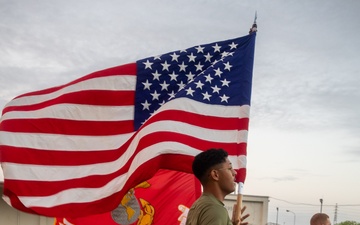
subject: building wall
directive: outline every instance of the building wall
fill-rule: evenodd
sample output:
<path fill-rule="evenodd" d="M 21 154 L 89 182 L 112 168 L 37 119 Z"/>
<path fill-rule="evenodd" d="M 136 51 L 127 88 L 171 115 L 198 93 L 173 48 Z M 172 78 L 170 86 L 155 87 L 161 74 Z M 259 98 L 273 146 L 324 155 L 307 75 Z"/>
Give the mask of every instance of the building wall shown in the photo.
<path fill-rule="evenodd" d="M 22 212 L 11 207 L 1 198 L 0 203 L 0 225 L 54 225 L 54 218 L 51 218 L 35 215 Z M 247 207 L 246 212 L 250 214 L 250 217 L 245 221 L 249 221 L 249 225 L 264 225 L 267 223 L 268 207 L 268 197 L 258 196 L 253 196 L 243 195 L 243 205 Z M 228 195 L 224 202 L 225 206 L 228 211 L 231 219 L 231 217 L 234 203 L 236 203 L 237 195 Z M 2 193 L 2 186 L 0 183 L 0 193 Z"/>
<path fill-rule="evenodd" d="M 246 220 L 249 224 L 250 225 L 264 225 L 267 223 L 268 211 L 268 207 L 269 197 L 265 196 L 244 195 L 242 198 L 242 202 L 243 206 L 246 206 L 246 210 L 243 214 L 250 214 L 250 215 Z M 233 207 L 237 200 L 237 195 L 231 194 L 227 196 L 226 197 L 224 203 L 226 208 L 228 211 L 230 218 L 231 218 L 233 210 Z"/>
<path fill-rule="evenodd" d="M 54 225 L 54 219 L 36 215 L 25 213 L 15 209 L 11 207 L 2 199 L 1 198 L 0 205 L 0 225 Z M 1 191 L 2 193 L 2 188 Z"/>

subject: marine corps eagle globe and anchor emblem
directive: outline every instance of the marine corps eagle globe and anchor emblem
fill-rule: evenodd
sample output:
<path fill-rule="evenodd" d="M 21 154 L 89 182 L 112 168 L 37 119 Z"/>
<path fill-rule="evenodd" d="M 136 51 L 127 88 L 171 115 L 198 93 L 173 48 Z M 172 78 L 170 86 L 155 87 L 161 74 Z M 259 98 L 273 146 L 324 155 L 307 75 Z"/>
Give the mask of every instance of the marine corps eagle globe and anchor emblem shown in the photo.
<path fill-rule="evenodd" d="M 123 198 L 120 203 L 118 207 L 111 212 L 111 216 L 116 223 L 123 225 L 127 225 L 132 224 L 138 220 L 137 225 L 149 225 L 153 224 L 153 220 L 155 212 L 155 208 L 147 201 L 141 198 L 138 200 L 135 195 L 135 188 L 149 188 L 150 184 L 146 181 L 136 186 L 129 191 Z M 141 204 L 140 208 L 139 200 Z"/>

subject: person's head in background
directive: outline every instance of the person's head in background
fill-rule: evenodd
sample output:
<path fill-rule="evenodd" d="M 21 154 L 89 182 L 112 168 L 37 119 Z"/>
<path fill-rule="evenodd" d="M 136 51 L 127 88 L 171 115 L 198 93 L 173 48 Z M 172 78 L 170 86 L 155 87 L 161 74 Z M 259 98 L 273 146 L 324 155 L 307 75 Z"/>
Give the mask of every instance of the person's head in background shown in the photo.
<path fill-rule="evenodd" d="M 313 215 L 310 221 L 310 225 L 331 225 L 330 219 L 328 215 L 324 213 L 317 213 Z"/>

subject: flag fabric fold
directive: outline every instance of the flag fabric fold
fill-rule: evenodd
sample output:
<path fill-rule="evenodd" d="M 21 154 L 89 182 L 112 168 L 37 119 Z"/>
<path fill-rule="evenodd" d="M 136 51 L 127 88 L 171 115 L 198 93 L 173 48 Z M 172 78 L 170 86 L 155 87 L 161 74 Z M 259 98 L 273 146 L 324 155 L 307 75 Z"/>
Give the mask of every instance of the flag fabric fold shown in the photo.
<path fill-rule="evenodd" d="M 55 225 L 105 225 L 116 225 L 120 224 L 124 225 L 161 224 L 174 224 L 185 225 L 188 211 L 192 204 L 201 194 L 201 188 L 200 184 L 192 174 L 174 171 L 164 170 L 160 169 L 150 180 L 141 183 L 129 191 L 122 200 L 118 208 L 112 212 L 76 218 L 61 218 L 59 217 L 55 219 Z"/>
<path fill-rule="evenodd" d="M 9 102 L 3 110 L 0 122 L 0 160 L 4 175 L 4 190 L 3 197 L 8 204 L 22 211 L 55 217 L 78 217 L 109 212 L 117 207 L 125 194 L 133 187 L 151 178 L 160 169 L 165 169 L 191 173 L 191 164 L 195 155 L 209 148 L 223 148 L 229 152 L 229 158 L 237 172 L 237 181 L 245 182 L 246 173 L 246 150 L 250 108 L 252 75 L 256 32 L 243 37 L 201 45 L 186 49 L 144 59 L 131 63 L 95 72 L 64 85 L 21 95 Z"/>

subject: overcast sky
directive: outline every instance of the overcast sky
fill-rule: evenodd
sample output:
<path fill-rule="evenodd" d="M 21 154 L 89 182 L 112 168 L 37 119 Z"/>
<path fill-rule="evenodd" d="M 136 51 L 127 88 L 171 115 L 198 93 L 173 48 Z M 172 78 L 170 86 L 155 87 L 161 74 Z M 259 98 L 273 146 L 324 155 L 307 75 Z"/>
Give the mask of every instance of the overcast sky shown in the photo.
<path fill-rule="evenodd" d="M 142 58 L 198 45 L 246 35 L 253 21 L 256 10 L 258 14 L 258 31 L 256 46 L 248 151 L 248 169 L 244 194 L 270 196 L 268 222 L 276 222 L 276 208 L 279 207 L 278 222 L 284 224 L 293 224 L 293 214 L 285 211 L 290 210 L 296 214 L 296 224 L 308 224 L 311 215 L 320 211 L 320 197 L 324 202 L 323 210 L 334 220 L 335 204 L 338 204 L 336 221 L 353 220 L 360 222 L 360 21 L 360 1 L 354 0 L 291 0 L 264 1 L 256 0 L 175 0 L 171 1 L 161 0 L 103 1 L 87 0 L 68 1 L 42 0 L 0 0 L 0 109 L 15 96 L 28 92 L 63 84 L 95 71 L 135 61 Z"/>

